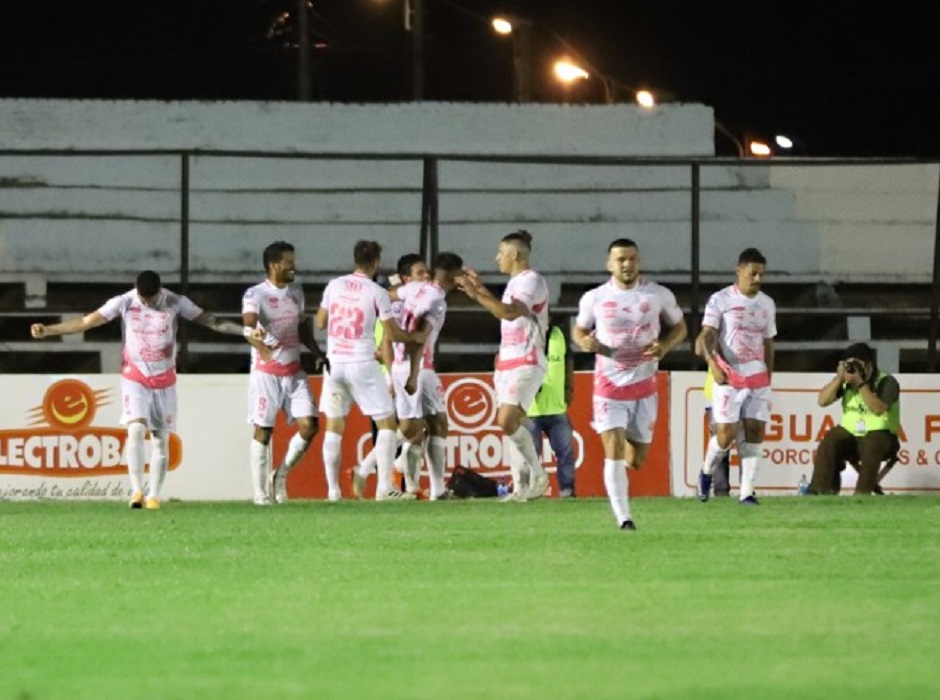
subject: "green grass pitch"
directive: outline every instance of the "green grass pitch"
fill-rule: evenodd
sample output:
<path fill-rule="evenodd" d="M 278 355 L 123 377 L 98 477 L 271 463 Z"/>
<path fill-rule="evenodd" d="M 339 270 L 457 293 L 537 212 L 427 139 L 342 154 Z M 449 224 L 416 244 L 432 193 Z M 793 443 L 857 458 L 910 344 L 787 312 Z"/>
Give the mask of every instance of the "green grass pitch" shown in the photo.
<path fill-rule="evenodd" d="M 131 511 L 116 503 L 0 503 L 0 700 L 135 698 L 546 698 L 940 698 L 940 500 L 935 497 L 766 498 L 759 508 L 741 508 L 732 500 L 633 499 L 637 533 L 618 531 L 604 499 L 501 504 L 491 501 L 426 503 L 296 502 L 263 510 L 246 503 L 167 503 L 161 511 Z"/>

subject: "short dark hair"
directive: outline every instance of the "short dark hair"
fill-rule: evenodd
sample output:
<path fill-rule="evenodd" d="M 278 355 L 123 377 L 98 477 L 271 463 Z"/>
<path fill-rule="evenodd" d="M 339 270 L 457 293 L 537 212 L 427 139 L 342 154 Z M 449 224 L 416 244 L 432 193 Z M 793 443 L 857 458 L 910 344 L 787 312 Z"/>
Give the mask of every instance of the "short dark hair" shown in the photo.
<path fill-rule="evenodd" d="M 425 261 L 420 254 L 415 253 L 411 253 L 402 256 L 398 259 L 396 269 L 399 277 L 412 276 L 412 269 L 415 264 Z"/>
<path fill-rule="evenodd" d="M 763 254 L 756 248 L 750 247 L 752 248 L 747 248 L 740 253 L 738 260 L 738 265 L 757 264 L 766 265 L 767 261 Z"/>
<path fill-rule="evenodd" d="M 448 272 L 455 272 L 463 269 L 463 259 L 458 254 L 451 252 L 440 252 L 436 257 L 434 263 L 435 270 L 442 270 Z"/>
<path fill-rule="evenodd" d="M 377 241 L 358 240 L 354 247 L 354 261 L 357 266 L 365 266 L 373 263 L 380 259 L 382 250 L 381 246 Z"/>
<path fill-rule="evenodd" d="M 150 270 L 146 270 L 139 273 L 136 279 L 135 286 L 139 295 L 143 297 L 151 297 L 159 293 L 162 286 L 160 276 L 154 271 Z"/>
<path fill-rule="evenodd" d="M 503 242 L 517 242 L 523 245 L 527 249 L 531 252 L 533 236 L 527 230 L 521 229 L 504 236 L 501 240 Z"/>
<path fill-rule="evenodd" d="M 638 246 L 632 239 L 624 238 L 619 238 L 610 243 L 608 249 L 608 253 L 610 253 L 612 249 L 619 247 L 628 248 L 632 247 L 638 250 Z"/>
<path fill-rule="evenodd" d="M 270 265 L 280 262 L 284 253 L 296 251 L 293 245 L 284 241 L 275 241 L 265 248 L 263 254 L 263 263 L 266 274 Z"/>
<path fill-rule="evenodd" d="M 860 360 L 864 362 L 874 363 L 876 355 L 874 349 L 863 341 L 852 345 L 846 348 L 841 358 L 845 360 L 852 358 Z"/>

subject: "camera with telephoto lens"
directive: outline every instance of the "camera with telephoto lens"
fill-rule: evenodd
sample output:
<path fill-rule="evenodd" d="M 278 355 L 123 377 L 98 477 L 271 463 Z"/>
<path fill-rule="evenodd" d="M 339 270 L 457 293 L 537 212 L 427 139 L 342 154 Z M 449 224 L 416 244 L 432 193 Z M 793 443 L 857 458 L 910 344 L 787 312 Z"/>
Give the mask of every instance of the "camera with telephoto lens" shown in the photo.
<path fill-rule="evenodd" d="M 850 374 L 864 374 L 864 365 L 860 362 L 856 360 L 846 360 L 841 362 L 845 373 Z"/>

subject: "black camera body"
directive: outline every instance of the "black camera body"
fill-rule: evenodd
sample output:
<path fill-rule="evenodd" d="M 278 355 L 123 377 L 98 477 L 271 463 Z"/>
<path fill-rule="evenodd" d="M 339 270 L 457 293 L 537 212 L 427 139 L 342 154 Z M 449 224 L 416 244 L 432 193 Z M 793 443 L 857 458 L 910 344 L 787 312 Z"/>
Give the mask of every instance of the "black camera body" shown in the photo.
<path fill-rule="evenodd" d="M 864 365 L 860 362 L 856 360 L 846 360 L 842 361 L 842 365 L 845 372 L 852 375 L 864 373 Z"/>

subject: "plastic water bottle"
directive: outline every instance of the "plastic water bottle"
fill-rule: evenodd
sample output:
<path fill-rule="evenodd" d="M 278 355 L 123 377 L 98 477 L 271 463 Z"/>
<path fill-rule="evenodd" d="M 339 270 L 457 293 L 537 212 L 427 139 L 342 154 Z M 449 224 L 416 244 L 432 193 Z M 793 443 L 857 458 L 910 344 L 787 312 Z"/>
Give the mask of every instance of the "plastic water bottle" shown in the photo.
<path fill-rule="evenodd" d="M 802 496 L 807 494 L 809 489 L 809 483 L 806 478 L 806 474 L 802 474 L 800 479 L 797 485 L 797 495 Z"/>
<path fill-rule="evenodd" d="M 502 497 L 509 494 L 509 486 L 506 480 L 499 480 L 497 488 L 497 493 L 498 497 Z"/>

